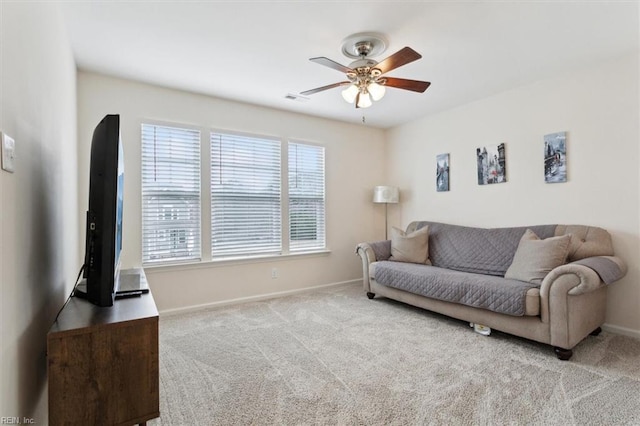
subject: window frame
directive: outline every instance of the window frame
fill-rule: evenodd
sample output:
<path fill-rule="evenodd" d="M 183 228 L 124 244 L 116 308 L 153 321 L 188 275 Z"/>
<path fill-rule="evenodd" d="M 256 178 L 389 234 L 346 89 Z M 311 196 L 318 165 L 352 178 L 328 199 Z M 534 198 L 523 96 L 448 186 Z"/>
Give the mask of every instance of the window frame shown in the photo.
<path fill-rule="evenodd" d="M 142 125 L 173 127 L 180 129 L 200 131 L 200 197 L 200 255 L 198 259 L 173 260 L 155 260 L 151 262 L 141 262 L 145 268 L 164 269 L 184 268 L 189 269 L 202 267 L 206 268 L 216 265 L 220 266 L 262 262 L 283 261 L 291 259 L 330 255 L 328 232 L 327 203 L 327 171 L 326 167 L 329 148 L 327 144 L 322 142 L 313 142 L 298 138 L 232 130 L 228 129 L 173 122 L 166 122 L 150 119 L 141 119 L 140 123 L 140 186 L 141 190 L 140 199 L 141 204 L 140 213 L 141 222 L 143 213 L 142 176 Z M 212 194 L 211 181 L 211 136 L 217 133 L 245 136 L 279 141 L 280 147 L 280 202 L 281 210 L 280 230 L 281 248 L 279 252 L 241 254 L 225 256 L 213 256 L 212 250 L 211 205 Z M 323 183 L 324 191 L 324 243 L 323 247 L 295 250 L 290 250 L 289 189 L 288 175 L 289 159 L 289 149 L 290 143 L 323 147 L 324 154 L 323 171 L 324 179 Z M 144 236 L 141 225 L 141 247 L 140 252 L 141 258 L 144 245 Z"/>

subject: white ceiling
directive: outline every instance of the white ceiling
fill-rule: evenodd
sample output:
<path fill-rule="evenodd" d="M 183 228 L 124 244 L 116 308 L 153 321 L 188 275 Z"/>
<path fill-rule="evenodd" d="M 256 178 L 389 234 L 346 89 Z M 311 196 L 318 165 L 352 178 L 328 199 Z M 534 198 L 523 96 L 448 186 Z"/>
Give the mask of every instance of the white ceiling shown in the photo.
<path fill-rule="evenodd" d="M 61 2 L 78 68 L 204 94 L 349 122 L 360 123 L 364 114 L 367 125 L 387 128 L 547 77 L 585 67 L 638 49 L 638 2 L 514 2 L 486 2 L 294 1 L 113 1 Z M 307 102 L 287 100 L 286 95 L 344 80 L 344 74 L 309 61 L 310 57 L 325 56 L 346 65 L 352 61 L 340 52 L 343 38 L 358 32 L 384 33 L 389 42 L 387 51 L 375 59 L 381 60 L 407 45 L 423 55 L 422 59 L 389 72 L 389 76 L 430 81 L 432 86 L 423 94 L 390 88 L 384 98 L 367 109 L 358 109 L 343 101 L 338 88 L 312 95 Z"/>

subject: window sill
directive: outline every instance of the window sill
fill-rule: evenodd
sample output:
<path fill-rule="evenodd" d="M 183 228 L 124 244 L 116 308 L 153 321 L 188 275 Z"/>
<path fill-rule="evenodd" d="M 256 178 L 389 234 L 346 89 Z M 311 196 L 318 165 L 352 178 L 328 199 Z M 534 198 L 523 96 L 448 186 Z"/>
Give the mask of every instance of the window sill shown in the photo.
<path fill-rule="evenodd" d="M 332 252 L 328 249 L 309 251 L 281 254 L 273 254 L 250 256 L 228 257 L 216 259 L 201 261 L 174 263 L 150 264 L 143 264 L 144 271 L 151 273 L 156 272 L 185 270 L 202 269 L 259 263 L 266 263 L 293 260 L 300 258 L 316 257 L 329 255 Z"/>

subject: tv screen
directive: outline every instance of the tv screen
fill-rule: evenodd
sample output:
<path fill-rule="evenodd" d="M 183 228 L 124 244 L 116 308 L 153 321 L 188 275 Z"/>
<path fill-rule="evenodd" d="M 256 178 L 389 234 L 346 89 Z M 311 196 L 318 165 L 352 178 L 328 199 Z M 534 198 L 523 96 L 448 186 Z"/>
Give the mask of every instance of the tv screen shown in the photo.
<path fill-rule="evenodd" d="M 120 135 L 120 115 L 107 115 L 96 127 L 93 134 L 91 145 L 89 203 L 87 214 L 84 272 L 85 282 L 80 284 L 73 294 L 83 298 L 98 306 L 112 306 L 119 283 L 120 257 L 122 246 L 124 171 L 123 150 Z"/>

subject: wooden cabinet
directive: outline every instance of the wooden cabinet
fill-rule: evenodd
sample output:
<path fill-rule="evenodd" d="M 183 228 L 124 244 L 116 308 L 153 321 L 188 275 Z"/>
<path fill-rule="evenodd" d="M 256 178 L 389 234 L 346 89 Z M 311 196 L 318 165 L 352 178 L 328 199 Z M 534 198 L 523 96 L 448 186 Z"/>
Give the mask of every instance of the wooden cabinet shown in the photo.
<path fill-rule="evenodd" d="M 158 313 L 151 292 L 138 297 L 116 300 L 112 307 L 97 307 L 82 299 L 72 297 L 61 312 L 47 336 L 47 347 L 49 391 L 49 424 L 54 425 L 128 425 L 142 423 L 159 416 Z"/>

